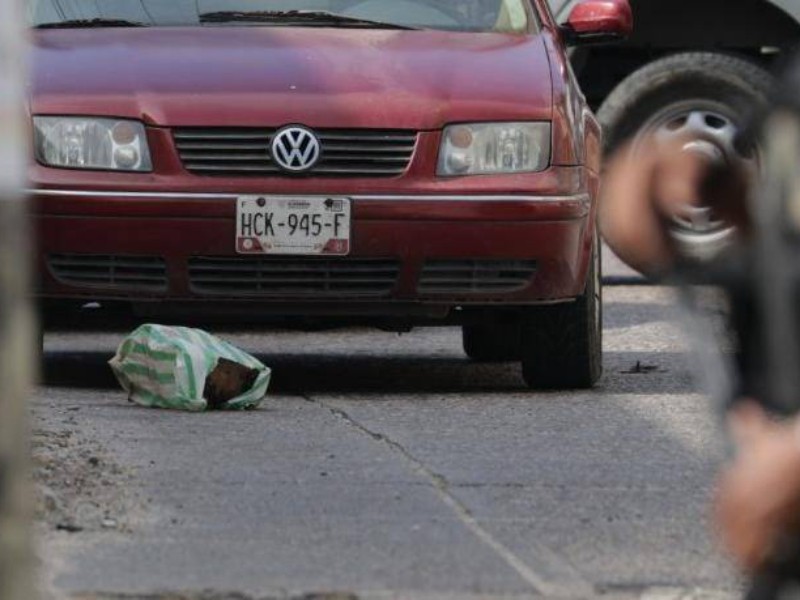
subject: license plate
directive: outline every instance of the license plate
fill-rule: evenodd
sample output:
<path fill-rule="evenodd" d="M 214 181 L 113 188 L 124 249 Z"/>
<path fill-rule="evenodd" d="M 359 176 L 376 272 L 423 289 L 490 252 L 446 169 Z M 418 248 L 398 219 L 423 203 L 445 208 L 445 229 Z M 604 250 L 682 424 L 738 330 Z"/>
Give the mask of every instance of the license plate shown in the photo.
<path fill-rule="evenodd" d="M 237 201 L 236 230 L 236 249 L 239 254 L 329 255 L 347 255 L 350 250 L 351 204 L 348 198 L 328 197 L 307 198 L 264 196 L 241 196 Z"/>

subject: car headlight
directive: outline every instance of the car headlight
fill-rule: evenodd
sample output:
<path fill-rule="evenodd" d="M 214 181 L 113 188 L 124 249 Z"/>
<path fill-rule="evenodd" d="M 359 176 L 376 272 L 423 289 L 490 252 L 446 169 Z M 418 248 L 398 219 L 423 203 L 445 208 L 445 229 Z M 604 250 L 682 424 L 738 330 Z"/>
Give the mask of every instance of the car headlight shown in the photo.
<path fill-rule="evenodd" d="M 550 123 L 532 122 L 521 122 L 517 123 L 491 123 L 451 125 L 445 128 L 440 149 L 437 174 L 441 176 L 517 173 L 542 171 L 549 165 L 551 149 L 551 127 Z"/>
<path fill-rule="evenodd" d="M 34 147 L 37 160 L 48 166 L 79 169 L 133 171 L 144 172 L 153 170 L 144 126 L 138 121 L 100 118 L 64 117 L 45 117 L 39 116 L 33 118 L 34 132 Z"/>

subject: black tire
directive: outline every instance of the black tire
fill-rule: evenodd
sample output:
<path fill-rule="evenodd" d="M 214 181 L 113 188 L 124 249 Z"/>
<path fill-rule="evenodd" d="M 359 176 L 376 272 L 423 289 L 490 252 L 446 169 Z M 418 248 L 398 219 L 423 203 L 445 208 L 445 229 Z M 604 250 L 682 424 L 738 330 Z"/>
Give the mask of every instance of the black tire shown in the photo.
<path fill-rule="evenodd" d="M 610 152 L 638 133 L 655 115 L 673 105 L 695 101 L 707 104 L 712 103 L 725 109 L 729 116 L 741 125 L 753 114 L 766 106 L 774 81 L 768 72 L 750 61 L 726 54 L 710 52 L 687 52 L 668 56 L 650 63 L 629 76 L 618 85 L 604 102 L 598 112 L 598 117 L 605 130 L 605 149 Z"/>
<path fill-rule="evenodd" d="M 477 362 L 505 362 L 516 361 L 521 358 L 521 338 L 518 320 L 508 321 L 488 318 L 486 322 L 462 325 L 462 339 L 464 351 L 469 358 Z"/>
<path fill-rule="evenodd" d="M 522 363 L 523 377 L 530 388 L 551 390 L 560 389 L 587 389 L 593 387 L 602 375 L 602 294 L 600 254 L 597 244 L 595 244 L 585 290 L 574 302 L 529 308 L 523 319 L 522 328 Z"/>

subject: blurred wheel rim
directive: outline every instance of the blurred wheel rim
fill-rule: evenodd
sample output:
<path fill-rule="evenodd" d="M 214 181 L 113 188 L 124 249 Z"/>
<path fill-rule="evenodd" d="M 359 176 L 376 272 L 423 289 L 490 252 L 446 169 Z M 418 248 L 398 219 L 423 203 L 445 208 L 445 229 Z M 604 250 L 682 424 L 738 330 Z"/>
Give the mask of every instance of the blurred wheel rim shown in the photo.
<path fill-rule="evenodd" d="M 682 150 L 704 155 L 712 161 L 733 165 L 739 165 L 751 171 L 758 171 L 757 152 L 735 143 L 741 128 L 740 119 L 730 107 L 722 103 L 704 99 L 696 99 L 674 103 L 663 108 L 653 115 L 641 128 L 635 139 L 633 147 L 635 153 L 639 151 L 644 140 L 651 137 L 658 142 L 666 143 L 678 139 L 687 139 Z M 671 234 L 681 253 L 687 257 L 702 260 L 713 258 L 730 245 L 736 233 L 735 228 L 715 217 L 711 208 L 704 206 L 686 207 L 682 214 L 673 219 Z"/>

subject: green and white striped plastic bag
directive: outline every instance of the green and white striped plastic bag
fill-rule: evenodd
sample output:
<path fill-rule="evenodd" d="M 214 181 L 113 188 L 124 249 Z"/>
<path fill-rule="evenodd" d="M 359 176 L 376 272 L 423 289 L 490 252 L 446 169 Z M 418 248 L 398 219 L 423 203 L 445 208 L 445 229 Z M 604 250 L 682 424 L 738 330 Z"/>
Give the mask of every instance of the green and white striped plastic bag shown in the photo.
<path fill-rule="evenodd" d="M 132 401 L 144 406 L 194 411 L 207 410 L 208 404 L 203 396 L 206 378 L 215 368 L 220 358 L 224 358 L 259 372 L 251 389 L 227 402 L 222 408 L 232 410 L 255 408 L 266 394 L 271 374 L 270 369 L 250 355 L 202 330 L 180 327 L 147 324 L 139 327 L 121 343 L 115 356 L 109 363 L 119 382 Z"/>

